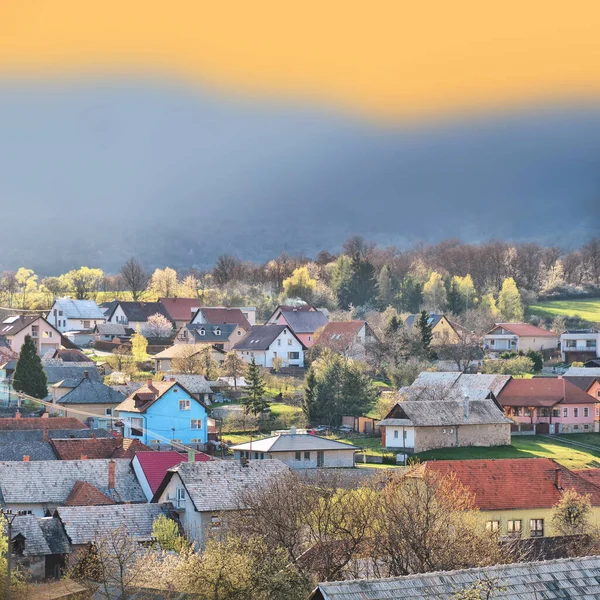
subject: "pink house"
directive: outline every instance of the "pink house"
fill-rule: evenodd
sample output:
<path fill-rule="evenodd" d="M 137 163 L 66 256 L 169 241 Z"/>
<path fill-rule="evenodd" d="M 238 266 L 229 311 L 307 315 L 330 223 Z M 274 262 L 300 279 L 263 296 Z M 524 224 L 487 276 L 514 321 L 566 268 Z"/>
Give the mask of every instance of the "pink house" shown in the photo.
<path fill-rule="evenodd" d="M 520 424 L 535 424 L 537 433 L 570 433 L 599 431 L 597 410 L 600 406 L 599 400 L 562 377 L 550 378 L 541 377 L 530 379 L 511 379 L 496 398 L 505 411 L 506 415 Z"/>
<path fill-rule="evenodd" d="M 12 350 L 17 353 L 19 353 L 27 335 L 31 337 L 36 345 L 37 350 L 39 355 L 43 355 L 50 351 L 53 352 L 61 348 L 61 333 L 55 328 L 44 318 L 40 316 L 19 316 L 7 317 L 0 325 L 0 336 L 4 337 Z"/>
<path fill-rule="evenodd" d="M 268 321 L 269 324 L 287 325 L 307 349 L 312 347 L 316 340 L 316 332 L 326 326 L 329 321 L 328 317 L 321 311 L 309 305 L 304 305 L 300 307 L 279 306 Z"/>

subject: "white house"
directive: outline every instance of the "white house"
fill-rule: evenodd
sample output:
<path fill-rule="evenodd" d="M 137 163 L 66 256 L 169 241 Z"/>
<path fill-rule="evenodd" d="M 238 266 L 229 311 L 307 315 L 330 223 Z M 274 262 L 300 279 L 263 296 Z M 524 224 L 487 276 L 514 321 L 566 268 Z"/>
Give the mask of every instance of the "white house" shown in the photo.
<path fill-rule="evenodd" d="M 354 454 L 359 448 L 355 446 L 306 433 L 297 433 L 293 427 L 291 432 L 234 446 L 234 458 L 238 460 L 242 458 L 259 460 L 270 459 L 278 459 L 293 469 L 302 469 L 336 467 L 354 467 Z"/>
<path fill-rule="evenodd" d="M 270 324 L 254 326 L 249 331 L 232 349 L 247 362 L 251 362 L 252 358 L 256 360 L 256 364 L 268 368 L 272 368 L 274 358 L 281 358 L 283 367 L 291 366 L 304 367 L 304 356 L 305 346 L 287 325 Z"/>
<path fill-rule="evenodd" d="M 104 323 L 106 319 L 103 312 L 97 304 L 91 300 L 73 300 L 69 298 L 57 298 L 47 316 L 47 320 L 60 332 L 73 331 L 89 330 L 93 329 L 96 325 Z"/>
<path fill-rule="evenodd" d="M 582 330 L 569 330 L 563 333 L 560 337 L 560 343 L 561 357 L 562 361 L 569 363 L 574 362 L 585 362 L 600 357 L 600 331 L 597 329 L 584 329 Z"/>
<path fill-rule="evenodd" d="M 148 321 L 148 318 L 159 313 L 172 323 L 172 319 L 163 304 L 159 302 L 125 302 L 117 300 L 110 303 L 105 313 L 107 323 L 120 324 L 135 330 L 139 327 L 143 333 Z"/>
<path fill-rule="evenodd" d="M 173 505 L 185 533 L 201 545 L 207 532 L 218 530 L 226 523 L 227 515 L 234 511 L 243 510 L 243 493 L 269 486 L 270 482 L 285 475 L 290 472 L 290 468 L 278 460 L 250 461 L 215 460 L 203 462 L 184 462 L 168 470 L 152 500 L 161 504 L 168 502 Z"/>
<path fill-rule="evenodd" d="M 557 349 L 560 337 L 557 333 L 543 329 L 533 325 L 525 323 L 496 323 L 493 329 L 488 332 L 484 338 L 484 349 L 491 354 L 497 354 L 505 352 L 512 352 L 545 351 Z"/>

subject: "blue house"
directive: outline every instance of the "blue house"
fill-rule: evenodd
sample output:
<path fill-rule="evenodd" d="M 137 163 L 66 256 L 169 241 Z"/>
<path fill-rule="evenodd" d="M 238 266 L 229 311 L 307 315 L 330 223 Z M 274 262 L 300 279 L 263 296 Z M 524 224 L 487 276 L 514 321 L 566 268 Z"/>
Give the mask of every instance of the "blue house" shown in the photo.
<path fill-rule="evenodd" d="M 194 443 L 204 444 L 208 441 L 207 408 L 203 403 L 192 396 L 185 388 L 175 381 L 156 381 L 148 380 L 146 384 L 133 393 L 114 409 L 124 424 L 124 436 L 139 440 L 148 445 L 168 443 L 174 441 L 184 444 Z"/>

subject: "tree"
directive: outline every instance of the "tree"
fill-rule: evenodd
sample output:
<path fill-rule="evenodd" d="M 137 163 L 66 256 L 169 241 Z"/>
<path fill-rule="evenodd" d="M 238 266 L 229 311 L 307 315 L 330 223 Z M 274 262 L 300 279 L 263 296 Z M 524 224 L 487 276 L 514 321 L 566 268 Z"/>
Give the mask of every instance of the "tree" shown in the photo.
<path fill-rule="evenodd" d="M 243 271 L 243 266 L 240 260 L 234 256 L 230 255 L 221 255 L 217 258 L 213 272 L 213 276 L 214 280 L 219 286 L 223 287 L 235 280 L 240 278 Z"/>
<path fill-rule="evenodd" d="M 516 376 L 523 376 L 534 372 L 534 364 L 532 360 L 525 356 L 518 356 L 509 359 L 491 360 L 484 361 L 482 372 L 488 374 L 502 374 Z"/>
<path fill-rule="evenodd" d="M 127 289 L 131 292 L 133 301 L 138 301 L 148 285 L 149 277 L 139 262 L 135 258 L 131 257 L 121 268 L 120 273 Z"/>
<path fill-rule="evenodd" d="M 494 296 L 492 293 L 487 293 L 482 296 L 479 305 L 480 310 L 483 310 L 487 311 L 492 319 L 496 318 L 498 314 L 498 310 Z"/>
<path fill-rule="evenodd" d="M 355 254 L 352 259 L 351 266 L 351 275 L 346 292 L 347 296 L 347 307 L 351 304 L 354 306 L 361 306 L 375 301 L 378 292 L 374 266 L 368 259 L 364 258 L 359 254 Z"/>
<path fill-rule="evenodd" d="M 157 312 L 156 314 L 149 316 L 143 330 L 144 335 L 150 338 L 170 338 L 173 334 L 173 323 L 163 315 Z"/>
<path fill-rule="evenodd" d="M 245 361 L 235 352 L 231 350 L 226 356 L 222 366 L 223 373 L 227 376 L 233 378 L 234 384 L 234 389 L 237 393 L 237 382 L 239 378 L 244 376 L 247 370 Z"/>
<path fill-rule="evenodd" d="M 379 304 L 384 308 L 390 305 L 393 300 L 393 281 L 390 273 L 390 269 L 388 265 L 384 265 L 381 269 L 377 280 L 378 292 L 379 292 L 378 296 Z"/>
<path fill-rule="evenodd" d="M 250 412 L 255 415 L 260 414 L 268 408 L 269 402 L 264 398 L 265 392 L 265 384 L 259 367 L 256 363 L 253 356 L 248 369 L 248 382 L 249 386 L 247 391 L 247 395 L 242 401 L 246 415 Z"/>
<path fill-rule="evenodd" d="M 65 279 L 74 292 L 76 299 L 80 300 L 94 298 L 96 297 L 100 289 L 104 275 L 102 270 L 83 266 L 78 269 L 72 270 L 65 274 Z"/>
<path fill-rule="evenodd" d="M 468 274 L 463 277 L 457 276 L 453 276 L 452 282 L 456 284 L 456 288 L 458 292 L 460 300 L 460 308 L 459 312 L 465 312 L 474 307 L 477 301 L 476 292 L 471 275 Z"/>
<path fill-rule="evenodd" d="M 13 386 L 15 390 L 39 399 L 44 399 L 48 395 L 47 382 L 47 378 L 43 368 L 41 359 L 37 353 L 35 343 L 31 337 L 27 335 L 21 348 L 14 375 Z"/>
<path fill-rule="evenodd" d="M 316 416 L 316 410 L 318 398 L 317 395 L 317 380 L 314 368 L 311 366 L 306 373 L 303 400 L 303 411 L 306 417 L 309 422 L 315 422 Z"/>
<path fill-rule="evenodd" d="M 419 311 L 423 303 L 423 286 L 416 280 L 413 277 L 407 276 L 400 283 L 398 292 L 396 296 L 396 305 L 399 311 L 404 312 L 415 313 Z"/>
<path fill-rule="evenodd" d="M 317 281 L 311 278 L 308 268 L 305 265 L 294 270 L 290 277 L 283 281 L 283 292 L 287 298 L 298 298 L 308 303 L 311 301 L 316 287 Z"/>
<path fill-rule="evenodd" d="M 433 337 L 432 326 L 430 316 L 427 311 L 423 310 L 420 314 L 417 324 L 417 329 L 420 335 L 422 345 L 427 356 L 431 358 L 433 355 L 431 348 L 431 344 Z"/>
<path fill-rule="evenodd" d="M 533 365 L 533 373 L 539 373 L 543 370 L 544 357 L 542 352 L 540 351 L 529 350 L 525 355 L 532 361 Z"/>
<path fill-rule="evenodd" d="M 207 380 L 212 381 L 216 380 L 219 375 L 219 365 L 213 356 L 213 349 L 211 345 L 203 344 L 198 356 L 201 372 Z"/>
<path fill-rule="evenodd" d="M 160 298 L 167 298 L 176 296 L 178 287 L 178 279 L 177 272 L 171 268 L 167 267 L 163 270 L 157 268 L 152 275 L 149 282 L 149 289 L 153 292 Z"/>
<path fill-rule="evenodd" d="M 568 536 L 588 534 L 591 533 L 590 519 L 591 515 L 591 503 L 589 495 L 582 495 L 571 489 L 564 490 L 558 503 L 553 507 L 552 522 L 553 527 L 559 535 Z"/>
<path fill-rule="evenodd" d="M 446 289 L 444 285 L 443 279 L 440 273 L 433 271 L 428 280 L 423 287 L 423 300 L 425 307 L 432 311 L 443 312 L 447 304 Z"/>
<path fill-rule="evenodd" d="M 167 518 L 163 513 L 154 520 L 152 528 L 152 535 L 156 540 L 162 550 L 169 551 L 173 551 L 180 553 L 190 548 L 190 544 L 181 534 L 177 522 L 172 519 Z"/>
<path fill-rule="evenodd" d="M 130 349 L 127 345 L 122 344 L 117 347 L 113 350 L 112 355 L 108 358 L 108 362 L 115 371 L 122 372 L 126 371 L 131 365 L 132 359 L 132 355 Z"/>
<path fill-rule="evenodd" d="M 204 365 L 203 365 L 200 353 L 201 349 L 200 345 L 194 345 L 180 344 L 176 353 L 171 362 L 172 370 L 179 374 L 192 375 L 202 374 Z"/>
<path fill-rule="evenodd" d="M 20 308 L 27 309 L 30 307 L 30 301 L 27 300 L 37 291 L 37 276 L 33 270 L 20 267 L 16 273 L 14 279 L 16 290 L 20 298 Z"/>
<path fill-rule="evenodd" d="M 514 279 L 511 277 L 504 280 L 498 298 L 498 308 L 505 322 L 521 322 L 524 317 L 523 307 L 520 294 Z"/>
<path fill-rule="evenodd" d="M 145 362 L 148 358 L 147 351 L 148 342 L 145 336 L 142 334 L 138 324 L 138 328 L 136 332 L 131 338 L 132 353 L 134 362 L 138 364 Z"/>
<path fill-rule="evenodd" d="M 471 363 L 476 360 L 483 357 L 483 352 L 481 348 L 481 344 L 474 333 L 459 327 L 456 332 L 457 339 L 452 341 L 446 339 L 443 343 L 436 346 L 437 353 L 440 359 L 445 360 L 451 360 L 456 364 L 459 371 L 465 372 Z"/>

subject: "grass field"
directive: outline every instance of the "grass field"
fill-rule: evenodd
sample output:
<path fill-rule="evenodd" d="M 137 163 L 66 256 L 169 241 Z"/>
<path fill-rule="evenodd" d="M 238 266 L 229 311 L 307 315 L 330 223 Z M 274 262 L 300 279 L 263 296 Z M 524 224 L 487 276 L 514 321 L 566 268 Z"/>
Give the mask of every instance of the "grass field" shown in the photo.
<path fill-rule="evenodd" d="M 427 451 L 414 456 L 421 460 L 441 459 L 454 460 L 477 459 L 514 458 L 525 458 L 542 457 L 551 458 L 569 469 L 600 468 L 600 443 L 594 442 L 598 447 L 597 451 L 588 450 L 572 447 L 562 443 L 556 438 L 551 440 L 541 436 L 513 436 L 511 446 L 485 448 L 469 447 Z M 587 434 L 576 434 L 578 439 L 582 438 Z M 586 439 L 585 443 L 589 443 Z"/>
<path fill-rule="evenodd" d="M 593 323 L 600 323 L 600 299 L 591 299 L 570 300 L 561 300 L 541 302 L 534 305 L 530 305 L 528 309 L 530 313 L 541 317 L 550 318 L 561 316 L 567 317 L 572 316 L 578 316 Z"/>

